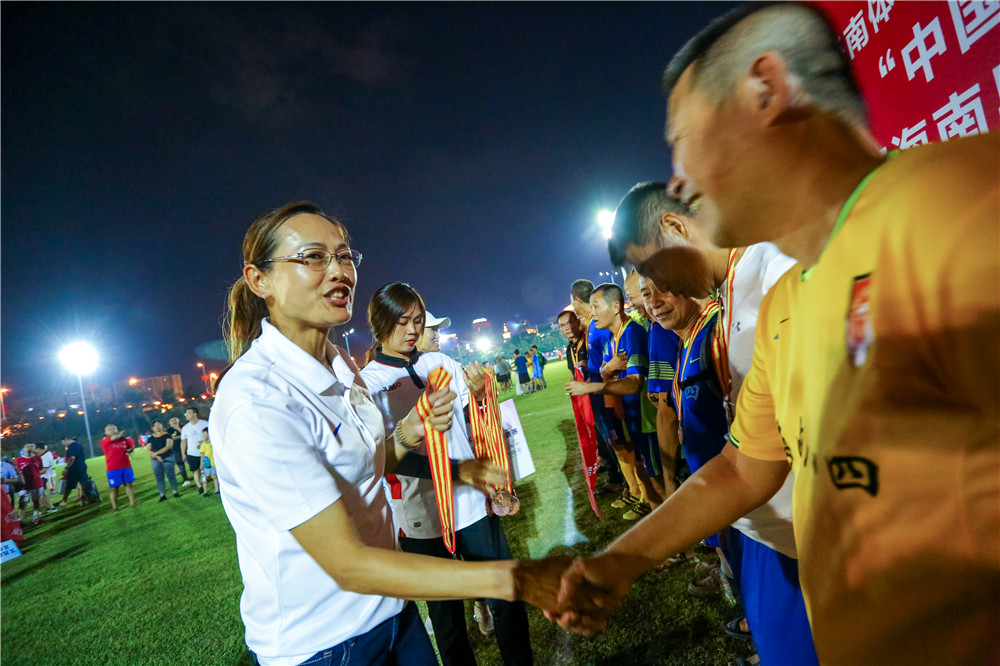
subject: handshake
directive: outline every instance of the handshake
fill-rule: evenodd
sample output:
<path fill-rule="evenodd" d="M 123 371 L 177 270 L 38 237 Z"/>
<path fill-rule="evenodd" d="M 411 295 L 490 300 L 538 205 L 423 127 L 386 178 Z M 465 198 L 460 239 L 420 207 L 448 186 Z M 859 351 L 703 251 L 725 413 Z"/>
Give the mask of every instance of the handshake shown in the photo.
<path fill-rule="evenodd" d="M 646 558 L 605 552 L 589 557 L 553 556 L 541 559 L 516 561 L 514 571 L 515 597 L 543 610 L 546 618 L 556 623 L 565 630 L 587 635 L 604 628 L 607 619 L 617 608 L 636 577 L 656 564 Z"/>

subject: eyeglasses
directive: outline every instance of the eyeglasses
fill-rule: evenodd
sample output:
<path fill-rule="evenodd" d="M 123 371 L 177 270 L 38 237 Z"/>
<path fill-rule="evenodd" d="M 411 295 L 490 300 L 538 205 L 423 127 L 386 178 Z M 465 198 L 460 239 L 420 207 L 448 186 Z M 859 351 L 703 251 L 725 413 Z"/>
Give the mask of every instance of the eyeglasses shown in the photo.
<path fill-rule="evenodd" d="M 262 264 L 270 262 L 285 261 L 303 264 L 315 271 L 326 271 L 332 260 L 336 259 L 338 265 L 346 269 L 356 270 L 362 259 L 362 254 L 354 249 L 343 250 L 333 253 L 318 248 L 285 256 L 266 259 L 260 262 Z"/>

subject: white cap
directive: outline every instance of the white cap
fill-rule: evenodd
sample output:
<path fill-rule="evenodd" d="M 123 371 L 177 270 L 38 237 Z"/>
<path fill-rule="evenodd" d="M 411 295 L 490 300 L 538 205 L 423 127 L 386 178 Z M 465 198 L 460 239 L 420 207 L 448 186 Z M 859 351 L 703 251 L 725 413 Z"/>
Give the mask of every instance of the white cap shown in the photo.
<path fill-rule="evenodd" d="M 449 328 L 451 324 L 451 319 L 446 317 L 442 318 L 437 318 L 429 311 L 425 311 L 425 327 L 433 327 L 441 329 Z"/>

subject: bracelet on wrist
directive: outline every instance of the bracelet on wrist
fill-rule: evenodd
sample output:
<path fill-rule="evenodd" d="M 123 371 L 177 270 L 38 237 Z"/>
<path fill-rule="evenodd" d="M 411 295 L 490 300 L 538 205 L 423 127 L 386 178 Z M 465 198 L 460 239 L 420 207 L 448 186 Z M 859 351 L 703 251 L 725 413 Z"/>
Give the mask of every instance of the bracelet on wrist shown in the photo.
<path fill-rule="evenodd" d="M 397 424 L 395 430 L 395 437 L 398 443 L 408 450 L 414 450 L 419 447 L 420 443 L 419 441 L 415 442 L 409 442 L 403 431 L 402 425 L 403 421 L 401 419 Z"/>

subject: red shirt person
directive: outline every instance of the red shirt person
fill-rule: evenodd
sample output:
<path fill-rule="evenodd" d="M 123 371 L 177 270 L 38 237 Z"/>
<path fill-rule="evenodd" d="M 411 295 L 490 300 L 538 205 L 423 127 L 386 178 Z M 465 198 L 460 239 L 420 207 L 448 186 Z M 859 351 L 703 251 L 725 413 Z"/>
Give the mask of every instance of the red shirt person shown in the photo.
<path fill-rule="evenodd" d="M 108 483 L 110 490 L 109 494 L 113 513 L 118 511 L 117 503 L 119 488 L 124 485 L 129 501 L 129 505 L 133 508 L 137 506 L 132 487 L 134 476 L 129 457 L 135 446 L 134 440 L 126 436 L 113 424 L 108 424 L 105 429 L 106 436 L 102 439 L 100 443 L 106 462 Z"/>
<path fill-rule="evenodd" d="M 39 524 L 40 503 L 44 493 L 44 483 L 41 476 L 42 465 L 40 457 L 36 455 L 34 443 L 26 443 L 24 450 L 24 455 L 13 459 L 13 465 L 23 477 L 25 484 L 23 490 L 31 499 L 33 507 L 33 524 Z M 22 498 L 20 505 L 22 509 L 26 506 L 26 500 Z"/>

